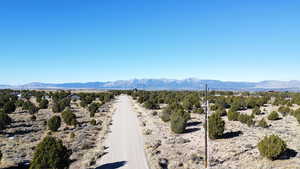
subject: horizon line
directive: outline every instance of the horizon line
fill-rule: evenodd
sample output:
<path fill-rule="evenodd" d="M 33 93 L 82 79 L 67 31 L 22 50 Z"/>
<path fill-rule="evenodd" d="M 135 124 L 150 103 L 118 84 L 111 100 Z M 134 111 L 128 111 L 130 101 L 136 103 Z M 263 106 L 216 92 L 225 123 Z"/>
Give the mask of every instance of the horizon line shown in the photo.
<path fill-rule="evenodd" d="M 124 79 L 116 80 L 98 81 L 88 81 L 82 82 L 84 81 L 60 82 L 50 82 L 34 81 L 25 83 L 17 84 L 1 83 L 0 85 L 15 86 L 19 86 L 31 84 L 37 83 L 42 84 L 62 84 L 79 83 L 83 83 L 81 84 L 88 83 L 105 83 L 121 81 L 125 81 L 140 80 L 167 80 L 182 81 L 192 79 L 196 80 L 209 81 L 218 81 L 225 82 L 246 83 L 257 83 L 271 81 L 281 82 L 285 82 L 300 81 L 300 80 L 268 80 L 254 81 L 250 81 L 232 80 L 222 80 L 203 78 L 204 79 L 199 78 L 192 77 L 188 78 L 177 78 L 179 79 L 173 78 L 134 78 L 128 79 L 122 80 Z"/>

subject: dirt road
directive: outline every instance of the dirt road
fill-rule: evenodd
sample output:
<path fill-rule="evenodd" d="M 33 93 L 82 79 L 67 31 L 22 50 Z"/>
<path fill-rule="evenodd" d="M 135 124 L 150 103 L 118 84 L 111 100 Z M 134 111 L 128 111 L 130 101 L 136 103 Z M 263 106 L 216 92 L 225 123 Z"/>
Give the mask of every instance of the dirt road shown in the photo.
<path fill-rule="evenodd" d="M 102 157 L 97 168 L 95 169 L 149 169 L 146 158 L 144 152 L 144 143 L 142 133 L 138 123 L 137 114 L 134 110 L 129 97 L 122 94 L 117 100 L 116 110 L 113 116 L 113 124 L 111 127 L 111 133 L 109 134 L 105 144 L 109 148 L 106 150 L 107 154 L 103 157 Z"/>

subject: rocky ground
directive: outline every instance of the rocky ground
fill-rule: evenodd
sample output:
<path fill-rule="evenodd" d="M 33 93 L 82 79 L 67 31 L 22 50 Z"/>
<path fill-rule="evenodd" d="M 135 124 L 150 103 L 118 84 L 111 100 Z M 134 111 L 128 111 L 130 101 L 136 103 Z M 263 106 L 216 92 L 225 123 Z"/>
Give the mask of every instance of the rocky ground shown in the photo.
<path fill-rule="evenodd" d="M 264 114 L 256 116 L 255 121 L 265 118 L 270 126 L 268 128 L 250 127 L 237 121 L 228 121 L 226 116 L 223 118 L 226 123 L 223 139 L 209 140 L 209 167 L 215 169 L 300 169 L 300 126 L 293 116 L 281 116 L 281 120 L 271 121 L 267 120 L 268 113 L 279 108 L 277 106 L 267 105 L 261 108 Z M 204 130 L 203 126 L 204 118 L 204 114 L 192 114 L 185 134 L 175 134 L 171 132 L 169 123 L 165 123 L 159 119 L 160 110 L 155 111 L 146 109 L 132 99 L 132 103 L 142 126 L 145 143 L 145 150 L 149 164 L 152 169 L 159 169 L 165 166 L 170 169 L 199 169 L 204 168 Z M 70 126 L 66 126 L 63 121 L 61 127 L 58 132 L 51 132 L 52 135 L 62 139 L 64 144 L 73 151 L 71 158 L 73 162 L 70 167 L 72 169 L 78 169 L 95 168 L 95 162 L 105 154 L 104 150 L 103 143 L 109 130 L 112 114 L 116 110 L 113 102 L 104 105 L 99 113 L 96 113 L 95 118 L 98 123 L 95 127 L 89 123 L 90 119 L 88 111 L 79 107 L 78 103 L 72 103 L 71 108 L 76 115 L 77 119 L 80 124 L 75 128 Z M 14 113 L 9 115 L 14 121 L 9 127 L 0 134 L 0 148 L 4 155 L 0 165 L 0 168 L 7 168 L 21 164 L 29 163 L 31 159 L 36 145 L 49 133 L 44 121 L 50 118 L 53 114 L 50 109 L 44 109 L 39 111 L 36 115 L 37 119 L 32 122 L 30 114 L 19 109 Z M 286 154 L 282 155 L 279 160 L 271 161 L 261 157 L 256 146 L 259 141 L 266 135 L 277 134 L 287 143 L 289 149 Z M 251 114 L 251 110 L 241 111 L 241 113 Z M 70 137 L 73 132 L 75 137 Z M 292 108 L 297 109 L 299 105 Z"/>
<path fill-rule="evenodd" d="M 64 144 L 73 151 L 71 158 L 73 162 L 70 167 L 72 169 L 88 168 L 93 165 L 94 161 L 102 156 L 104 151 L 101 145 L 108 131 L 108 127 L 111 121 L 111 113 L 113 110 L 113 106 L 111 102 L 102 106 L 100 112 L 95 114 L 95 119 L 98 124 L 94 126 L 89 123 L 91 118 L 90 119 L 88 111 L 78 106 L 78 103 L 72 103 L 71 108 L 76 115 L 79 125 L 76 127 L 66 126 L 64 121 L 58 132 L 51 132 L 50 134 L 58 138 L 62 139 Z M 29 113 L 18 110 L 14 113 L 10 114 L 10 116 L 14 121 L 10 127 L 0 133 L 0 148 L 3 153 L 3 158 L 0 165 L 0 168 L 6 168 L 20 165 L 26 165 L 32 159 L 35 147 L 49 132 L 44 122 L 55 114 L 49 109 L 41 109 L 36 115 L 36 121 L 32 121 Z M 75 137 L 70 136 L 73 132 Z M 60 115 L 58 112 L 54 115 Z"/>
<path fill-rule="evenodd" d="M 144 108 L 139 104 L 134 101 L 135 109 L 139 111 L 138 116 L 144 129 L 145 143 L 145 149 L 148 159 L 149 164 L 152 169 L 159 169 L 163 166 L 167 164 L 169 169 L 178 169 L 182 168 L 199 169 L 203 168 L 204 146 L 204 129 L 202 123 L 204 120 L 204 116 L 197 114 L 192 114 L 192 119 L 189 121 L 186 133 L 182 134 L 175 134 L 171 132 L 170 128 L 169 123 L 165 123 L 161 121 L 158 114 L 159 114 L 161 110 L 156 111 L 148 110 Z"/>
<path fill-rule="evenodd" d="M 268 105 L 260 110 L 265 114 L 256 116 L 256 121 L 265 118 L 270 126 L 267 128 L 254 127 L 250 127 L 237 121 L 228 121 L 227 117 L 223 117 L 226 123 L 225 139 L 210 141 L 210 164 L 213 168 L 220 169 L 218 168 L 230 169 L 228 168 L 237 169 L 241 168 L 250 169 L 300 169 L 300 145 L 299 141 L 300 137 L 300 126 L 297 121 L 293 116 L 281 116 L 281 120 L 271 121 L 267 120 L 268 113 L 275 110 L 279 110 L 277 106 Z M 274 134 L 275 134 L 281 137 L 287 144 L 289 149 L 289 154 L 282 155 L 281 159 L 273 161 L 268 160 L 261 157 L 257 148 L 257 144 L 264 136 Z M 249 110 L 241 112 L 244 113 L 250 114 L 252 110 Z M 294 106 L 294 110 L 295 109 L 300 107 Z"/>
<path fill-rule="evenodd" d="M 269 128 L 261 128 L 256 126 L 250 127 L 237 121 L 228 121 L 226 116 L 222 118 L 226 121 L 226 129 L 222 139 L 213 140 L 209 140 L 209 167 L 215 169 L 296 169 L 300 168 L 300 126 L 295 118 L 292 116 L 281 117 L 281 119 L 276 121 L 268 121 L 266 117 L 270 112 L 279 108 L 275 106 L 268 105 L 262 109 L 265 114 L 256 116 L 256 122 L 264 117 L 270 126 Z M 199 169 L 204 168 L 204 129 L 203 127 L 204 115 L 192 114 L 192 119 L 189 121 L 186 133 L 178 135 L 171 132 L 169 123 L 165 123 L 161 121 L 158 115 L 161 110 L 155 111 L 144 109 L 138 102 L 133 101 L 135 105 L 135 109 L 139 111 L 138 116 L 144 129 L 145 143 L 145 149 L 151 169 L 159 169 L 162 165 L 167 165 L 169 169 Z M 279 160 L 271 161 L 261 157 L 256 145 L 265 135 L 276 134 L 286 141 L 289 149 L 288 153 L 282 155 Z M 251 114 L 251 110 L 241 112 Z M 300 108 L 295 105 L 293 109 Z"/>

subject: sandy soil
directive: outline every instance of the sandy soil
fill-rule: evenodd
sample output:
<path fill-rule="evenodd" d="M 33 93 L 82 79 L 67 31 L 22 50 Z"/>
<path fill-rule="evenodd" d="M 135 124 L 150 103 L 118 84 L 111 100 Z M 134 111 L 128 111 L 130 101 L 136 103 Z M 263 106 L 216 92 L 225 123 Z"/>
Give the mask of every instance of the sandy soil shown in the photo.
<path fill-rule="evenodd" d="M 106 105 L 105 112 L 97 113 L 95 118 L 98 122 L 103 121 L 102 125 L 93 126 L 89 123 L 90 119 L 89 114 L 85 109 L 78 107 L 78 103 L 73 103 L 72 107 L 81 125 L 75 128 L 67 126 L 63 123 L 59 131 L 52 133 L 55 136 L 63 139 L 64 144 L 73 151 L 71 158 L 75 161 L 71 164 L 70 169 L 110 169 L 117 168 L 140 169 L 162 169 L 161 164 L 167 164 L 168 169 L 203 169 L 204 147 L 204 130 L 203 128 L 204 114 L 192 114 L 192 119 L 189 121 L 186 133 L 182 134 L 175 134 L 170 131 L 170 123 L 162 122 L 158 115 L 161 110 L 157 110 L 157 115 L 155 111 L 146 109 L 128 96 L 122 95 L 113 102 Z M 260 109 L 265 113 L 256 117 L 256 121 L 265 118 L 270 126 L 270 128 L 250 127 L 237 121 L 228 121 L 226 116 L 223 118 L 226 123 L 225 137 L 223 139 L 209 140 L 209 164 L 211 169 L 300 169 L 300 126 L 295 118 L 291 116 L 286 116 L 276 121 L 270 121 L 266 118 L 270 112 L 278 109 L 278 106 L 268 105 Z M 0 168 L 15 166 L 16 164 L 30 161 L 35 147 L 48 132 L 47 127 L 42 123 L 47 119 L 54 115 L 49 108 L 38 111 L 36 122 L 30 119 L 31 115 L 25 112 L 18 110 L 10 115 L 15 121 L 10 127 L 0 134 L 0 148 L 4 155 Z M 283 156 L 280 160 L 270 161 L 262 158 L 259 153 L 256 145 L 264 136 L 277 133 L 287 143 L 290 154 Z M 240 113 L 251 114 L 251 109 Z M 75 133 L 75 138 L 70 138 L 71 133 Z M 300 108 L 294 105 L 294 109 Z"/>
<path fill-rule="evenodd" d="M 69 169 L 80 169 L 93 168 L 96 163 L 96 160 L 101 158 L 105 153 L 103 146 L 104 142 L 109 131 L 109 127 L 112 119 L 112 112 L 115 111 L 115 106 L 110 103 L 104 107 L 107 109 L 103 112 L 99 112 L 95 114 L 95 118 L 97 122 L 101 121 L 103 125 L 99 125 L 94 126 L 90 125 L 89 122 L 90 118 L 85 115 L 80 117 L 85 119 L 81 122 L 86 122 L 87 126 L 83 126 L 83 128 L 76 129 L 78 134 L 77 135 L 75 131 L 76 139 L 73 140 L 71 139 L 67 142 L 69 147 L 73 150 L 77 150 L 72 153 L 71 159 L 77 160 L 70 165 Z M 76 112 L 81 112 L 85 110 L 79 110 Z M 89 114 L 86 110 L 87 116 Z"/>
<path fill-rule="evenodd" d="M 98 167 L 95 169 L 111 169 L 115 168 L 134 169 L 148 169 L 148 166 L 144 151 L 144 143 L 141 129 L 139 126 L 137 116 L 137 112 L 134 111 L 132 104 L 132 100 L 127 96 L 123 95 L 118 98 L 116 105 L 116 110 L 113 116 L 113 123 L 111 127 L 111 133 L 106 140 L 107 154 L 102 157 L 97 163 Z"/>
<path fill-rule="evenodd" d="M 111 113 L 113 110 L 111 103 L 104 104 L 101 109 L 103 112 L 96 113 L 94 119 L 98 122 L 103 121 L 102 125 L 99 124 L 94 126 L 89 123 L 91 119 L 87 110 L 78 106 L 78 103 L 72 103 L 71 107 L 75 114 L 80 125 L 75 128 L 71 126 L 68 126 L 63 122 L 58 132 L 51 132 L 53 136 L 62 139 L 63 143 L 73 152 L 71 158 L 74 162 L 71 164 L 70 169 L 84 169 L 92 165 L 97 158 L 100 158 L 103 152 L 100 147 L 104 140 L 111 118 Z M 27 164 L 32 158 L 36 145 L 46 136 L 49 131 L 44 123 L 44 121 L 55 115 L 60 115 L 60 113 L 53 113 L 50 108 L 48 109 L 42 109 L 36 114 L 37 120 L 32 122 L 30 114 L 19 109 L 9 116 L 15 121 L 11 125 L 0 134 L 0 148 L 3 154 L 3 158 L 1 161 L 0 168 L 4 168 L 16 166 L 19 164 Z M 71 133 L 75 134 L 74 138 L 69 137 Z"/>
<path fill-rule="evenodd" d="M 161 121 L 158 115 L 152 115 L 155 111 L 146 109 L 134 100 L 135 109 L 139 112 L 138 116 L 140 120 L 140 124 L 143 128 L 145 141 L 145 149 L 149 163 L 150 167 L 153 169 L 159 169 L 164 168 L 159 164 L 167 161 L 168 169 L 180 169 L 184 168 L 195 169 L 200 169 L 204 168 L 203 162 L 204 148 L 204 129 L 202 123 L 204 120 L 204 116 L 197 114 L 192 114 L 192 119 L 189 121 L 186 133 L 182 134 L 174 134 L 170 129 L 170 124 L 165 122 Z M 155 110 L 159 114 L 162 110 Z"/>
<path fill-rule="evenodd" d="M 266 107 L 260 108 L 265 114 L 256 116 L 256 122 L 263 118 L 265 118 L 267 122 L 270 126 L 269 128 L 250 127 L 237 121 L 228 121 L 226 117 L 222 118 L 226 121 L 226 129 L 225 134 L 227 134 L 228 138 L 210 141 L 210 165 L 215 169 L 229 169 L 227 168 L 238 169 L 242 168 L 245 169 L 300 169 L 300 127 L 296 119 L 292 116 L 288 116 L 284 117 L 282 115 L 280 120 L 272 121 L 267 120 L 268 114 L 272 111 L 278 111 L 278 106 L 267 105 Z M 261 157 L 257 148 L 257 144 L 264 136 L 274 134 L 275 134 L 281 137 L 285 142 L 286 140 L 287 145 L 290 150 L 290 155 L 282 156 L 281 159 L 273 161 L 268 160 Z M 251 114 L 251 109 L 246 111 L 242 111 L 242 113 Z M 299 106 L 294 106 L 294 109 L 299 108 Z"/>
<path fill-rule="evenodd" d="M 215 169 L 300 169 L 300 126 L 294 117 L 290 116 L 282 117 L 282 120 L 272 121 L 267 121 L 270 127 L 265 129 L 258 127 L 250 127 L 237 121 L 228 121 L 226 116 L 223 118 L 226 122 L 224 139 L 209 140 L 209 167 Z M 147 134 L 144 134 L 145 140 L 145 148 L 149 162 L 150 167 L 154 169 L 158 169 L 162 168 L 159 164 L 167 161 L 169 169 L 199 169 L 203 168 L 204 148 L 204 129 L 203 127 L 204 115 L 192 114 L 192 118 L 189 122 L 186 133 L 178 135 L 171 132 L 169 123 L 163 123 L 157 115 L 153 114 L 154 111 L 146 109 L 139 104 L 135 102 L 135 108 L 139 113 L 140 122 Z M 273 161 L 263 159 L 260 155 L 256 146 L 259 141 L 266 135 L 276 134 L 286 141 L 291 154 L 280 157 L 281 159 Z M 268 105 L 262 109 L 266 113 L 256 117 L 256 122 L 264 117 L 266 118 L 271 111 L 279 109 L 276 106 Z M 251 110 L 241 112 L 251 114 Z M 162 110 L 157 110 L 158 114 Z M 294 109 L 299 108 L 295 105 Z"/>

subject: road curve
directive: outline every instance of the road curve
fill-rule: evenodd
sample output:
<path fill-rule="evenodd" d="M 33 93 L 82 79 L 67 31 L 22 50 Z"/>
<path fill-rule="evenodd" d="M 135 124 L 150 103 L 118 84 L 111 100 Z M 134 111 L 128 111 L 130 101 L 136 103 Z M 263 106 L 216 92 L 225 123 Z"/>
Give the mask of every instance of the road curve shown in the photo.
<path fill-rule="evenodd" d="M 105 144 L 108 148 L 105 152 L 109 152 L 101 158 L 100 163 L 96 169 L 149 169 L 145 155 L 144 150 L 144 143 L 142 133 L 138 121 L 137 114 L 134 109 L 129 96 L 122 95 L 117 98 L 116 109 L 113 116 L 113 123 L 111 127 L 111 133 L 109 134 Z"/>

